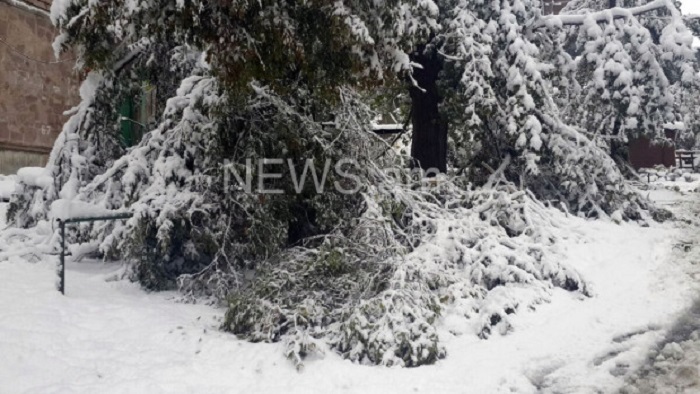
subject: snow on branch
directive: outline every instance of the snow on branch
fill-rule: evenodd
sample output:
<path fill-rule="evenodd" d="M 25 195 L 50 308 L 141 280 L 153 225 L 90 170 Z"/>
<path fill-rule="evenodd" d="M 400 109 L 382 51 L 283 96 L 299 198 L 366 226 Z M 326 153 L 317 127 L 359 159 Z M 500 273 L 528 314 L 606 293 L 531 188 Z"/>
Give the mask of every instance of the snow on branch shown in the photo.
<path fill-rule="evenodd" d="M 114 215 L 129 213 L 128 209 L 110 209 L 92 203 L 81 201 L 76 201 L 68 199 L 59 199 L 52 202 L 50 211 L 52 219 L 58 219 L 63 220 Z"/>
<path fill-rule="evenodd" d="M 625 19 L 660 9 L 667 8 L 671 13 L 673 17 L 680 17 L 680 13 L 675 7 L 670 0 L 656 0 L 644 5 L 631 8 L 627 8 L 617 7 L 596 12 L 584 14 L 560 15 L 550 15 L 543 18 L 536 28 L 546 27 L 563 26 L 570 26 L 583 25 L 586 18 L 591 18 L 597 23 L 609 21 L 615 19 Z"/>

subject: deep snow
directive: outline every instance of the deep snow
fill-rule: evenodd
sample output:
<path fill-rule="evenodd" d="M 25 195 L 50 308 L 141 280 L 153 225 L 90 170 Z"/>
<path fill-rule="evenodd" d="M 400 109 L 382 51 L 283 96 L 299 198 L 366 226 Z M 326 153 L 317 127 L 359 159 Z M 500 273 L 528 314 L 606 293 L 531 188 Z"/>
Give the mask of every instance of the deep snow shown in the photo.
<path fill-rule="evenodd" d="M 413 369 L 374 367 L 353 364 L 328 351 L 324 359 L 308 360 L 300 373 L 282 355 L 281 344 L 251 344 L 217 330 L 224 311 L 209 306 L 179 303 L 176 293 L 145 293 L 135 284 L 118 279 L 123 271 L 120 264 L 85 260 L 68 264 L 66 297 L 55 291 L 55 257 L 32 264 L 13 258 L 0 263 L 0 393 L 377 393 L 531 393 L 536 392 L 587 393 L 616 391 L 640 371 L 676 321 L 689 309 L 699 292 L 700 265 L 696 265 L 698 211 L 699 181 L 687 182 L 656 182 L 650 196 L 686 220 L 644 226 L 568 218 L 563 249 L 570 264 L 578 269 L 590 283 L 595 296 L 587 298 L 555 288 L 551 302 L 514 316 L 512 333 L 483 340 L 471 335 L 452 336 L 447 329 L 457 321 L 447 316 L 442 333 L 449 356 L 435 365 Z"/>

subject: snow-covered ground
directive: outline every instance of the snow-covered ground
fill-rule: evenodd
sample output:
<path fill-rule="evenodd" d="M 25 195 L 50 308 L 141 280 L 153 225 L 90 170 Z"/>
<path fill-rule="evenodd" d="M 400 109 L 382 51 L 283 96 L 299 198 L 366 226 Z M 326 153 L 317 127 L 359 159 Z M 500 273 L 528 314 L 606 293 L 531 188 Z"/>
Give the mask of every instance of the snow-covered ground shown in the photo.
<path fill-rule="evenodd" d="M 649 354 L 649 361 L 644 367 L 634 373 L 629 380 L 630 384 L 624 387 L 622 392 L 631 394 L 642 393 L 648 394 L 677 393 L 682 392 L 695 393 L 700 392 L 698 385 L 700 381 L 700 315 L 700 299 L 698 299 L 690 311 L 677 321 L 663 342 L 659 343 Z"/>
<path fill-rule="evenodd" d="M 580 393 L 613 392 L 641 376 L 656 348 L 668 341 L 664 337 L 691 308 L 700 291 L 700 241 L 697 237 L 700 181 L 684 182 L 658 181 L 649 195 L 684 220 L 646 226 L 569 218 L 562 247 L 571 264 L 581 272 L 592 286 L 594 296 L 588 299 L 556 288 L 551 302 L 513 317 L 513 333 L 484 340 L 470 335 L 455 336 L 443 330 L 448 356 L 435 365 L 413 369 L 374 367 L 353 364 L 328 351 L 324 359 L 309 360 L 300 373 L 282 355 L 281 344 L 251 344 L 218 330 L 224 311 L 209 306 L 178 303 L 176 293 L 145 293 L 135 284 L 118 279 L 122 271 L 120 264 L 85 261 L 68 263 L 66 297 L 55 291 L 55 258 L 31 264 L 15 258 L 0 264 L 0 393 L 432 393 Z"/>

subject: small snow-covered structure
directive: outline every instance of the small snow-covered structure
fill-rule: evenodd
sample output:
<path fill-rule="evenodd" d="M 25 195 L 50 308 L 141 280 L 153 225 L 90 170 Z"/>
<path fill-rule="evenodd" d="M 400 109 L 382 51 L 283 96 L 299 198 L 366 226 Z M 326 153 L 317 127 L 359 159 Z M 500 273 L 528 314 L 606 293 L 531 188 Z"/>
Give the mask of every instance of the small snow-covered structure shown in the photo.
<path fill-rule="evenodd" d="M 371 126 L 373 132 L 379 135 L 396 134 L 401 134 L 406 130 L 402 124 L 381 124 L 373 123 Z"/>
<path fill-rule="evenodd" d="M 542 10 L 544 14 L 559 14 L 564 7 L 569 3 L 569 0 L 543 0 L 541 3 Z"/>
<path fill-rule="evenodd" d="M 665 144 L 652 141 L 647 137 L 640 137 L 630 140 L 629 145 L 629 159 L 630 163 L 634 169 L 647 168 L 651 168 L 660 165 L 667 167 L 676 167 L 676 148 L 675 144 L 679 133 L 685 130 L 685 125 L 681 122 L 673 122 L 664 125 L 664 129 L 667 140 Z"/>

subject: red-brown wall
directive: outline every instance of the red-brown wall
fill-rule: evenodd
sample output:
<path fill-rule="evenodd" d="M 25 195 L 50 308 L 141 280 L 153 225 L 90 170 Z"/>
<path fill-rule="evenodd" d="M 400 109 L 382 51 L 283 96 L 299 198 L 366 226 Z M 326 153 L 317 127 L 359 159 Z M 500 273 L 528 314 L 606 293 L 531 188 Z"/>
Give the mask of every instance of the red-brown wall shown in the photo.
<path fill-rule="evenodd" d="M 62 63 L 48 64 L 41 62 L 56 62 L 51 44 L 57 31 L 52 25 L 47 12 L 38 11 L 9 0 L 0 0 L 0 82 L 0 156 L 9 152 L 25 152 L 46 157 L 67 118 L 62 113 L 78 103 L 79 76 L 73 69 L 74 61 L 70 60 Z M 47 10 L 50 5 L 50 0 L 24 0 L 24 4 Z M 0 157 L 0 173 L 12 172 Z M 40 61 L 27 60 L 23 55 Z M 70 59 L 65 54 L 62 59 Z"/>

